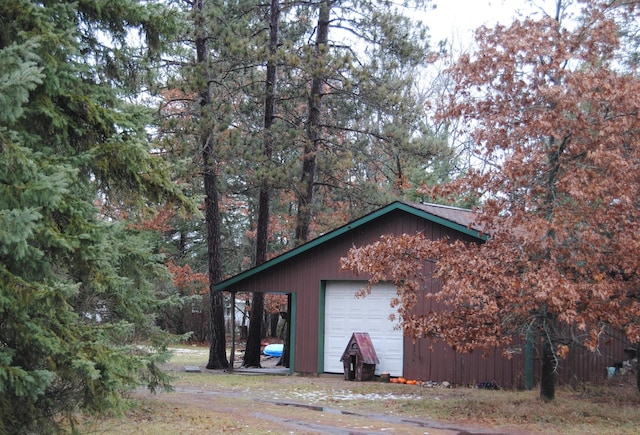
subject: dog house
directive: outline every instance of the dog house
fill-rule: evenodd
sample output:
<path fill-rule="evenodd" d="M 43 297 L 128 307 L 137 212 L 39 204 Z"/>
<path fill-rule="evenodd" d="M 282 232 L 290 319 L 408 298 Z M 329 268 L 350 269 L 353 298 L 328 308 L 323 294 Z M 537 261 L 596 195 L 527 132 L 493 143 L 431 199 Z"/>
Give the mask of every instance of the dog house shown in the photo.
<path fill-rule="evenodd" d="M 375 367 L 379 362 L 375 349 L 368 333 L 360 332 L 355 332 L 352 336 L 341 358 L 344 368 L 344 374 L 345 380 L 356 381 L 367 381 L 372 379 L 375 371 Z"/>

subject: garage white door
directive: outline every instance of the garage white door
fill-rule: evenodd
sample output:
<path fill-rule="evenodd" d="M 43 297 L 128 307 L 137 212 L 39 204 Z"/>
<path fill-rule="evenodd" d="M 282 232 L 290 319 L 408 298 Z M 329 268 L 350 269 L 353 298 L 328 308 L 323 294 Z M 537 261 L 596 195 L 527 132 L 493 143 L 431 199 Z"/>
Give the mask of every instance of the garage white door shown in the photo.
<path fill-rule="evenodd" d="M 357 290 L 364 287 L 365 283 L 357 281 L 332 281 L 326 283 L 325 302 L 324 368 L 325 372 L 332 373 L 344 373 L 343 364 L 340 359 L 353 332 L 367 332 L 370 336 L 380 363 L 376 367 L 375 373 L 389 372 L 393 376 L 403 376 L 403 334 L 401 329 L 393 329 L 398 322 L 389 320 L 389 315 L 396 310 L 390 307 L 390 300 L 397 295 L 395 288 L 392 284 L 377 284 L 373 289 L 371 294 L 363 298 L 355 298 Z"/>

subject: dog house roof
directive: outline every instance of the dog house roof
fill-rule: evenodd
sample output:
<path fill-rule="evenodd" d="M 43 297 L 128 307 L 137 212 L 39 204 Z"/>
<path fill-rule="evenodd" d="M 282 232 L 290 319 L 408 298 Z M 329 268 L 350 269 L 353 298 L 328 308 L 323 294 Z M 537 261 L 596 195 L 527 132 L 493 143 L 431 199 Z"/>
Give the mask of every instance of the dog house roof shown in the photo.
<path fill-rule="evenodd" d="M 363 363 L 368 364 L 379 364 L 379 360 L 372 342 L 368 333 L 362 332 L 354 332 L 342 356 L 341 361 L 353 354 L 354 347 L 357 347 L 357 352 L 360 356 Z"/>

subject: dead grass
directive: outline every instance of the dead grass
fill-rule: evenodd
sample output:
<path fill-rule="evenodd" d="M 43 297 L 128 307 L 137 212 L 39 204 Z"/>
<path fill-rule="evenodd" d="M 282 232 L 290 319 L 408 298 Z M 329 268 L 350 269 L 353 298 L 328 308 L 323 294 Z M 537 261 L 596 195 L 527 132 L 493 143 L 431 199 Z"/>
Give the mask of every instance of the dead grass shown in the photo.
<path fill-rule="evenodd" d="M 210 433 L 230 432 L 248 434 L 275 433 L 318 433 L 304 428 L 319 425 L 372 432 L 384 430 L 388 433 L 452 433 L 429 426 L 425 428 L 398 425 L 397 421 L 416 420 L 441 423 L 446 427 L 495 431 L 507 433 L 608 434 L 636 434 L 640 413 L 640 396 L 634 387 L 634 379 L 616 379 L 615 383 L 599 385 L 583 385 L 578 389 L 559 387 L 555 402 L 546 404 L 539 400 L 537 391 L 498 391 L 469 388 L 432 388 L 374 382 L 345 382 L 340 375 L 314 377 L 230 374 L 220 372 L 186 373 L 180 368 L 186 365 L 205 366 L 207 349 L 186 347 L 175 355 L 167 369 L 175 375 L 176 392 L 154 396 L 138 393 L 139 406 L 123 416 L 97 420 L 85 419 L 79 427 L 81 433 L 139 433 L 152 434 L 206 431 Z M 291 414 L 301 426 L 292 431 Z M 385 418 L 397 420 L 391 430 Z M 367 418 L 374 415 L 383 416 L 379 419 Z"/>
<path fill-rule="evenodd" d="M 591 396 L 587 393 L 579 393 L 567 388 L 559 388 L 556 399 L 552 404 L 543 403 L 538 397 L 538 391 L 486 391 L 474 389 L 457 389 L 434 400 L 408 404 L 405 411 L 415 414 L 448 421 L 477 422 L 483 425 L 494 425 L 504 427 L 516 427 L 531 431 L 547 433 L 578 434 L 634 434 L 638 432 L 637 423 L 640 419 L 640 400 L 636 391 L 627 385 L 594 388 L 600 392 L 607 391 L 609 395 L 607 401 L 598 396 Z"/>
<path fill-rule="evenodd" d="M 201 407 L 196 406 L 192 403 L 188 406 L 183 406 L 156 400 L 145 399 L 138 402 L 138 406 L 122 416 L 115 416 L 108 418 L 85 418 L 78 426 L 79 432 L 83 434 L 121 434 L 125 435 L 144 434 L 206 433 L 221 433 L 228 432 L 250 434 L 256 434 L 263 433 L 264 423 L 261 419 L 245 415 L 240 418 L 227 409 L 203 411 Z M 286 428 L 275 426 L 276 434 L 279 429 L 286 433 Z"/>

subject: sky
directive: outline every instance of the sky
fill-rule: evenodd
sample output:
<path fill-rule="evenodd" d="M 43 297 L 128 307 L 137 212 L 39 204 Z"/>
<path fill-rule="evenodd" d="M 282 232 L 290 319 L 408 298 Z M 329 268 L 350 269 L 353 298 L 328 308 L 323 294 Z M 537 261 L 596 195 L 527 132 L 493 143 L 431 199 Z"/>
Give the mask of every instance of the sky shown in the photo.
<path fill-rule="evenodd" d="M 430 29 L 432 43 L 446 38 L 463 43 L 473 40 L 473 30 L 484 24 L 491 28 L 497 22 L 504 24 L 510 24 L 518 9 L 522 10 L 528 6 L 524 0 L 431 0 L 436 7 L 424 13 L 424 20 Z M 550 1 L 541 0 L 535 3 L 544 4 Z"/>

